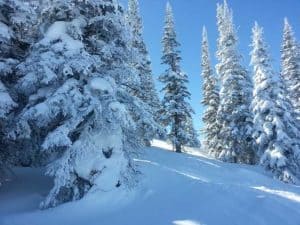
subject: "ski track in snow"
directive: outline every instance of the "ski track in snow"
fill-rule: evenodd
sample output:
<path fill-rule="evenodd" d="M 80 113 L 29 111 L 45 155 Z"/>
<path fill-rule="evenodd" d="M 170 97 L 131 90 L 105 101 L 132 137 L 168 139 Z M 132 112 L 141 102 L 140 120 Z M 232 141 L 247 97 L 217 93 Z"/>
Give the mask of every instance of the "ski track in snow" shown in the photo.
<path fill-rule="evenodd" d="M 0 225 L 127 225 L 300 225 L 300 187 L 285 184 L 273 179 L 270 174 L 266 173 L 261 168 L 254 166 L 226 164 L 210 158 L 203 153 L 192 149 L 186 149 L 191 154 L 179 154 L 164 150 L 171 150 L 168 144 L 157 141 L 153 143 L 154 147 L 145 149 L 139 158 L 135 160 L 142 174 L 140 178 L 141 182 L 135 191 L 127 192 L 123 190 L 109 193 L 92 193 L 82 200 L 62 205 L 56 208 L 43 211 L 38 210 L 39 202 L 46 196 L 52 185 L 52 180 L 42 175 L 43 171 L 36 169 L 15 169 L 15 179 L 0 188 Z"/>

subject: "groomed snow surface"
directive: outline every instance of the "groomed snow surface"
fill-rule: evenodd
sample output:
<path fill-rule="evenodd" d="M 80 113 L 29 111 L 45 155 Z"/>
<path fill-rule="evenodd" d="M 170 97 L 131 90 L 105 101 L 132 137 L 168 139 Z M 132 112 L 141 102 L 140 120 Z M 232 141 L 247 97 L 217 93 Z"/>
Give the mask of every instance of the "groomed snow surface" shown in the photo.
<path fill-rule="evenodd" d="M 255 166 L 228 164 L 211 159 L 199 151 L 189 149 L 189 154 L 178 154 L 170 151 L 170 146 L 163 142 L 155 141 L 152 148 L 146 148 L 141 156 L 136 160 L 142 173 L 140 185 L 134 191 L 128 192 L 123 190 L 115 192 L 101 193 L 92 193 L 82 200 L 76 202 L 68 203 L 53 209 L 41 211 L 37 208 L 39 204 L 51 188 L 52 180 L 44 176 L 42 171 L 38 169 L 15 169 L 15 176 L 13 180 L 0 188 L 0 225 L 300 225 L 300 187 L 284 184 L 274 179 L 260 168 Z"/>

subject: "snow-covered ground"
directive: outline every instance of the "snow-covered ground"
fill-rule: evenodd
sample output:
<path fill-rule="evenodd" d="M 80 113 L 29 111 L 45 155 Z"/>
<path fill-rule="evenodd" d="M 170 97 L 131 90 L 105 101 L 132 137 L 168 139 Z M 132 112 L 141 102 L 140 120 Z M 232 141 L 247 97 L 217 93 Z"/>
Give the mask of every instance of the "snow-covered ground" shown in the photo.
<path fill-rule="evenodd" d="M 137 190 L 128 193 L 124 191 L 110 192 L 103 197 L 100 193 L 91 194 L 81 201 L 65 204 L 53 209 L 42 211 L 38 209 L 39 202 L 43 199 L 52 186 L 52 180 L 43 176 L 41 170 L 35 169 L 15 169 L 15 180 L 0 188 L 0 225 L 205 225 L 300 225 L 300 187 L 284 184 L 273 179 L 260 168 L 251 166 L 227 164 L 211 159 L 200 152 L 190 149 L 188 151 L 194 154 L 179 154 L 164 150 L 160 148 L 171 149 L 168 144 L 157 141 L 153 143 L 154 147 L 145 149 L 144 153 L 136 160 L 142 172 L 141 181 Z"/>

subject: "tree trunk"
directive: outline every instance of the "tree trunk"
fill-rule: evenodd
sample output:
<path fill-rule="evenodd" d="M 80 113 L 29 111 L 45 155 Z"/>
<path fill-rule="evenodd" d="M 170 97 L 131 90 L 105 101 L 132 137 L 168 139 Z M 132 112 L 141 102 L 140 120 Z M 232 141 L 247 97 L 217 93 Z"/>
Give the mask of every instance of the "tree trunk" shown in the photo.
<path fill-rule="evenodd" d="M 181 145 L 182 144 L 178 143 L 178 126 L 180 126 L 180 122 L 178 117 L 179 116 L 175 115 L 175 128 L 174 133 L 176 141 L 175 145 L 175 149 L 177 153 L 182 153 Z"/>

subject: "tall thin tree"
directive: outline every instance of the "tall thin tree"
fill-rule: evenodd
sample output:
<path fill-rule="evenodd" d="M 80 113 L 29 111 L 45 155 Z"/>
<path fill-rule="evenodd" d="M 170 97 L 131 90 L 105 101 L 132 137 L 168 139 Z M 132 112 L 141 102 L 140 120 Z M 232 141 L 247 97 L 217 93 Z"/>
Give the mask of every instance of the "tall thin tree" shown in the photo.
<path fill-rule="evenodd" d="M 205 143 L 208 150 L 211 155 L 216 156 L 217 150 L 219 147 L 218 145 L 219 125 L 217 122 L 217 114 L 220 101 L 219 96 L 219 91 L 217 85 L 217 80 L 214 74 L 211 66 L 209 50 L 209 44 L 208 39 L 207 32 L 205 27 L 203 27 L 202 42 L 202 59 L 201 64 L 202 70 L 203 88 L 202 86 L 203 92 L 203 98 L 202 103 L 206 108 L 202 119 L 204 123 L 204 127 L 203 131 L 206 136 Z"/>
<path fill-rule="evenodd" d="M 190 97 L 190 94 L 187 88 L 188 78 L 186 74 L 182 72 L 180 64 L 181 58 L 178 48 L 180 45 L 177 40 L 177 36 L 175 30 L 173 14 L 170 3 L 167 3 L 166 11 L 166 15 L 163 39 L 162 38 L 163 50 L 162 63 L 168 67 L 160 77 L 160 81 L 164 84 L 164 88 L 161 90 L 165 93 L 162 101 L 163 107 L 161 114 L 161 119 L 164 124 L 169 127 L 169 137 L 171 140 L 176 151 L 180 153 L 182 150 L 182 146 L 188 142 L 188 136 L 186 126 L 188 118 L 190 118 L 193 111 L 190 105 L 187 101 Z"/>
<path fill-rule="evenodd" d="M 143 28 L 142 19 L 140 15 L 139 5 L 138 0 L 128 0 L 128 9 L 126 17 L 127 24 L 128 24 L 132 35 L 131 42 L 132 47 L 134 55 L 134 59 L 133 62 L 134 66 L 139 74 L 140 80 L 139 97 L 148 104 L 155 115 L 156 116 L 158 112 L 160 105 L 160 101 L 158 95 L 156 91 L 152 72 L 151 67 L 151 63 L 149 55 L 143 36 Z"/>
<path fill-rule="evenodd" d="M 161 104 L 158 95 L 156 91 L 152 72 L 151 67 L 151 63 L 147 49 L 143 37 L 143 28 L 142 19 L 140 15 L 139 8 L 138 0 L 128 0 L 128 10 L 126 16 L 126 22 L 128 26 L 130 33 L 130 46 L 132 58 L 131 63 L 137 74 L 140 81 L 134 87 L 135 91 L 134 95 L 141 99 L 148 111 L 150 116 L 153 121 L 159 121 L 159 111 Z M 142 120 L 142 123 L 137 123 L 139 133 L 143 135 L 144 139 L 144 144 L 150 145 L 150 141 L 154 138 L 159 136 L 164 135 L 164 130 L 159 123 L 155 123 L 150 126 L 149 127 L 149 123 L 145 123 Z M 133 118 L 138 121 L 140 116 L 136 115 L 138 116 Z"/>
<path fill-rule="evenodd" d="M 218 75 L 220 79 L 220 105 L 218 111 L 218 122 L 220 126 L 220 141 L 219 143 L 222 148 L 220 152 L 218 152 L 217 157 L 226 162 L 241 163 L 253 163 L 253 141 L 251 137 L 252 135 L 252 115 L 250 107 L 251 100 L 252 84 L 248 73 L 245 68 L 241 63 L 241 56 L 237 49 L 238 40 L 233 22 L 232 12 L 229 8 L 225 0 L 224 4 L 218 6 L 217 11 L 218 28 L 219 32 L 217 57 L 219 61 L 216 67 Z"/>
<path fill-rule="evenodd" d="M 283 40 L 281 50 L 281 69 L 282 67 L 281 73 L 284 83 L 287 89 L 287 94 L 289 99 L 292 103 L 295 111 L 298 115 L 298 119 L 300 122 L 300 64 L 300 56 L 299 47 L 296 40 L 292 27 L 289 23 L 286 17 L 284 21 Z"/>

